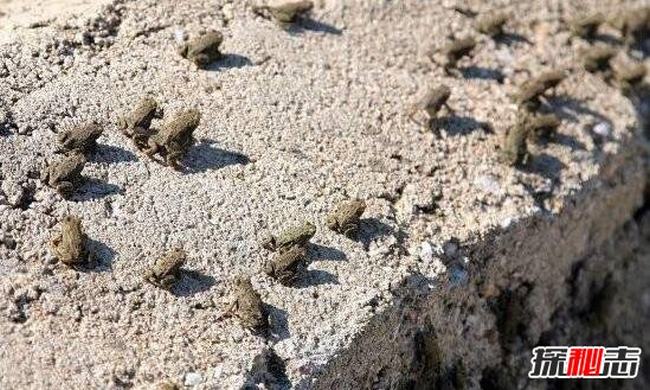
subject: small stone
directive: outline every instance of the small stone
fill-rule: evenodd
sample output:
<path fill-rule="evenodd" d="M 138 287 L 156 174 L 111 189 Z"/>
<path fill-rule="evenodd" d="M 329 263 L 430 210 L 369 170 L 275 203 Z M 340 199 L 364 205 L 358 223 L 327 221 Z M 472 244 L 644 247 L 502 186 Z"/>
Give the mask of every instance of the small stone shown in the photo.
<path fill-rule="evenodd" d="M 500 227 L 504 229 L 509 228 L 507 227 L 511 226 L 514 221 L 515 220 L 511 217 L 506 217 L 499 222 Z"/>
<path fill-rule="evenodd" d="M 224 5 L 223 4 L 222 11 L 225 21 L 229 21 L 233 19 L 234 17 L 234 11 L 232 3 L 228 3 Z"/>
<path fill-rule="evenodd" d="M 424 242 L 421 244 L 420 255 L 420 259 L 423 261 L 427 262 L 431 262 L 433 259 L 433 249 L 430 243 L 428 242 Z"/>
<path fill-rule="evenodd" d="M 218 379 L 222 376 L 224 369 L 223 365 L 221 364 L 214 366 L 213 369 L 213 373 L 212 375 L 213 379 Z"/>
<path fill-rule="evenodd" d="M 195 386 L 199 385 L 202 381 L 202 377 L 200 373 L 194 372 L 190 372 L 185 375 L 185 379 L 184 382 L 185 386 Z"/>
<path fill-rule="evenodd" d="M 174 31 L 174 37 L 175 41 L 179 44 L 183 44 L 185 42 L 187 38 L 187 34 L 185 30 L 181 29 L 177 29 L 175 30 Z"/>
<path fill-rule="evenodd" d="M 6 191 L 8 203 L 13 207 L 18 207 L 22 202 L 25 196 L 25 189 L 21 186 L 17 184 L 9 186 Z"/>
<path fill-rule="evenodd" d="M 498 182 L 496 178 L 492 175 L 482 175 L 477 177 L 474 182 L 475 185 L 485 192 L 493 194 L 499 194 L 501 191 L 501 187 Z"/>
<path fill-rule="evenodd" d="M 22 125 L 24 126 L 19 126 L 17 129 L 17 133 L 20 135 L 29 135 L 32 133 L 33 129 L 34 128 L 30 125 Z"/>
<path fill-rule="evenodd" d="M 612 129 L 610 124 L 606 122 L 601 122 L 594 125 L 591 129 L 591 135 L 595 144 L 598 146 L 602 145 L 606 140 L 610 139 L 611 135 Z"/>
<path fill-rule="evenodd" d="M 601 122 L 593 126 L 592 130 L 594 133 L 603 137 L 609 137 L 611 134 L 612 128 L 611 130 L 611 125 L 605 122 Z"/>

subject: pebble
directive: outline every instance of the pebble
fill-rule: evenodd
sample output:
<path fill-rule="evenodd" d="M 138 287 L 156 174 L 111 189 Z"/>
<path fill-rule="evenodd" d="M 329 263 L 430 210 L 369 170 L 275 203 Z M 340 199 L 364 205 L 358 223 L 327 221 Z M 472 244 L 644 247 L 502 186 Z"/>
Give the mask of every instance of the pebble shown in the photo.
<path fill-rule="evenodd" d="M 224 369 L 224 368 L 222 364 L 220 364 L 213 367 L 213 373 L 212 375 L 213 379 L 218 379 L 222 376 Z"/>
<path fill-rule="evenodd" d="M 222 7 L 222 11 L 224 16 L 224 20 L 229 21 L 233 19 L 234 17 L 234 11 L 233 6 L 231 3 L 227 3 Z"/>
<path fill-rule="evenodd" d="M 18 207 L 22 202 L 26 195 L 25 191 L 27 191 L 23 187 L 17 184 L 15 184 L 10 186 L 6 191 L 7 196 L 7 200 L 10 205 L 14 207 Z"/>
<path fill-rule="evenodd" d="M 433 260 L 433 249 L 430 243 L 426 242 L 421 243 L 420 256 L 421 261 L 430 262 Z"/>
<path fill-rule="evenodd" d="M 591 131 L 591 135 L 596 145 L 601 145 L 611 137 L 612 129 L 610 124 L 606 122 L 599 122 L 592 127 Z"/>
<path fill-rule="evenodd" d="M 483 191 L 488 193 L 495 194 L 499 194 L 501 191 L 501 187 L 499 183 L 496 178 L 492 175 L 481 175 L 474 180 L 474 184 Z"/>
<path fill-rule="evenodd" d="M 505 229 L 509 227 L 514 221 L 515 220 L 511 217 L 507 217 L 503 219 L 502 219 L 499 224 L 501 227 L 501 228 Z"/>
<path fill-rule="evenodd" d="M 195 386 L 199 385 L 202 381 L 202 377 L 200 373 L 194 372 L 190 372 L 185 375 L 184 385 L 189 386 Z"/>
<path fill-rule="evenodd" d="M 181 29 L 178 29 L 174 30 L 174 38 L 177 43 L 180 44 L 184 43 L 187 37 L 187 34 L 185 30 Z"/>
<path fill-rule="evenodd" d="M 601 122 L 593 126 L 592 130 L 594 133 L 603 137 L 608 137 L 611 135 L 612 129 L 610 124 L 606 122 Z"/>

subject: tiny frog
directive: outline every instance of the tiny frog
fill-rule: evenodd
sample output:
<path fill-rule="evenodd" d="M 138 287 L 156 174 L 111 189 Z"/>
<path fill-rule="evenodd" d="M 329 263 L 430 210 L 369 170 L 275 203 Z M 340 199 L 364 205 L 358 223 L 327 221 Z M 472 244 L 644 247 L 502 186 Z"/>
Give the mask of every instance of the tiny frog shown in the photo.
<path fill-rule="evenodd" d="M 163 289 L 170 289 L 180 278 L 180 268 L 186 263 L 186 254 L 184 250 L 179 248 L 175 248 L 157 259 L 153 266 L 145 275 L 145 280 Z"/>
<path fill-rule="evenodd" d="M 42 173 L 41 178 L 48 185 L 57 190 L 62 196 L 67 197 L 71 195 L 74 191 L 75 187 L 82 179 L 81 173 L 86 162 L 86 158 L 81 153 L 73 153 L 47 166 Z"/>
<path fill-rule="evenodd" d="M 138 149 L 143 149 L 146 147 L 148 138 L 152 135 L 151 125 L 153 118 L 162 118 L 162 110 L 160 110 L 157 102 L 152 97 L 144 97 L 138 102 L 133 110 L 118 120 L 118 126 L 127 137 L 131 138 Z"/>
<path fill-rule="evenodd" d="M 443 47 L 442 51 L 446 58 L 447 58 L 447 62 L 444 67 L 447 72 L 456 67 L 459 60 L 464 57 L 470 55 L 476 45 L 476 41 L 471 37 L 467 37 L 465 38 L 455 39 Z"/>
<path fill-rule="evenodd" d="M 188 149 L 193 145 L 195 141 L 193 133 L 200 123 L 201 115 L 199 111 L 193 109 L 184 111 L 179 114 L 173 119 L 162 127 L 161 131 L 152 135 L 147 142 L 148 146 L 145 152 L 148 156 L 153 158 L 153 155 L 159 154 L 164 158 L 167 165 L 171 166 L 175 169 L 180 169 L 180 161 L 185 155 Z"/>
<path fill-rule="evenodd" d="M 282 284 L 286 286 L 291 285 L 304 271 L 307 265 L 307 252 L 304 247 L 296 245 L 285 251 L 277 254 L 269 263 L 265 268 L 265 272 L 270 276 L 278 280 Z"/>
<path fill-rule="evenodd" d="M 528 153 L 526 141 L 527 133 L 526 128 L 522 123 L 520 123 L 511 129 L 506 135 L 502 149 L 501 160 L 506 164 L 512 166 L 519 166 L 526 163 L 528 159 Z"/>
<path fill-rule="evenodd" d="M 423 111 L 427 116 L 429 122 L 426 126 L 430 127 L 432 121 L 436 118 L 439 111 L 444 107 L 451 111 L 447 103 L 451 93 L 450 88 L 445 85 L 438 86 L 440 87 L 430 89 L 427 92 L 418 104 L 414 105 L 409 114 L 409 118 L 424 127 L 426 125 L 413 119 L 415 115 L 418 111 Z"/>
<path fill-rule="evenodd" d="M 554 69 L 552 70 L 546 71 L 541 74 L 537 77 L 537 82 L 544 86 L 546 90 L 552 89 L 556 87 L 566 78 L 566 72 L 560 69 Z"/>
<path fill-rule="evenodd" d="M 605 22 L 605 16 L 601 13 L 596 13 L 589 15 L 580 17 L 570 22 L 570 26 L 572 33 L 577 36 L 586 39 L 592 39 L 595 37 L 599 27 Z"/>
<path fill-rule="evenodd" d="M 618 64 L 614 69 L 614 77 L 618 85 L 624 93 L 627 93 L 637 85 L 642 82 L 646 75 L 647 71 L 645 65 L 640 62 L 639 63 L 623 64 Z"/>
<path fill-rule="evenodd" d="M 228 310 L 228 313 L 238 318 L 242 326 L 246 328 L 257 332 L 267 330 L 269 326 L 268 318 L 268 314 L 261 299 L 260 295 L 253 287 L 249 277 L 240 276 L 235 279 L 232 292 L 232 302 Z"/>
<path fill-rule="evenodd" d="M 545 86 L 536 80 L 532 80 L 524 83 L 520 88 L 514 100 L 520 105 L 530 111 L 535 111 L 540 107 L 541 103 L 540 98 L 546 90 Z"/>
<path fill-rule="evenodd" d="M 289 0 L 287 1 L 283 1 L 275 5 L 262 5 L 253 7 L 253 11 L 258 14 L 264 16 L 264 12 L 268 12 L 272 18 L 276 20 L 276 22 L 282 26 L 285 26 L 295 22 L 298 16 L 310 11 L 313 7 L 313 2 L 310 0 Z"/>
<path fill-rule="evenodd" d="M 479 17 L 476 23 L 476 29 L 480 32 L 484 34 L 488 35 L 492 37 L 497 37 L 504 34 L 504 30 L 503 29 L 510 17 L 507 13 L 497 12 Z"/>
<path fill-rule="evenodd" d="M 185 58 L 195 63 L 199 68 L 203 69 L 211 63 L 221 58 L 222 54 L 219 49 L 219 48 L 223 41 L 223 34 L 216 31 L 210 31 L 190 41 L 179 48 L 179 54 Z"/>
<path fill-rule="evenodd" d="M 553 114 L 542 114 L 538 115 L 529 115 L 526 121 L 526 125 L 529 139 L 537 143 L 541 141 L 548 141 L 553 138 L 561 122 L 557 116 Z"/>
<path fill-rule="evenodd" d="M 169 381 L 164 381 L 166 382 L 159 383 L 156 388 L 156 390 L 180 390 L 179 386 L 173 382 Z"/>
<path fill-rule="evenodd" d="M 95 121 L 89 121 L 68 129 L 60 134 L 58 139 L 61 144 L 60 152 L 68 152 L 73 151 L 85 154 L 94 151 L 97 145 L 96 140 L 102 135 L 103 130 Z"/>
<path fill-rule="evenodd" d="M 60 232 L 53 237 L 50 243 L 51 248 L 56 258 L 63 263 L 70 266 L 82 263 L 87 260 L 87 255 L 86 244 L 87 236 L 84 234 L 81 220 L 77 217 L 69 215 L 64 217 L 60 225 Z"/>
<path fill-rule="evenodd" d="M 623 11 L 613 19 L 612 25 L 621 31 L 621 33 L 625 39 L 626 44 L 630 44 L 636 41 L 645 39 L 648 34 L 648 30 L 650 26 L 650 7 L 644 7 L 640 8 Z"/>
<path fill-rule="evenodd" d="M 538 109 L 541 103 L 539 99 L 543 95 L 549 90 L 558 86 L 566 77 L 564 71 L 560 70 L 552 70 L 543 73 L 536 78 L 526 82 L 521 86 L 515 101 L 530 111 Z"/>
<path fill-rule="evenodd" d="M 336 207 L 328 216 L 326 220 L 326 223 L 329 228 L 335 231 L 343 234 L 349 237 L 352 237 L 356 235 L 358 231 L 360 222 L 360 218 L 366 208 L 366 204 L 364 200 L 354 200 L 344 201 L 339 203 Z"/>
<path fill-rule="evenodd" d="M 271 236 L 264 240 L 262 245 L 265 249 L 272 250 L 285 251 L 294 246 L 305 246 L 316 233 L 316 226 L 307 221 L 302 224 L 288 228 L 275 238 L 275 236 Z"/>
<path fill-rule="evenodd" d="M 586 71 L 593 73 L 603 71 L 607 71 L 610 67 L 610 60 L 619 52 L 615 48 L 607 46 L 594 46 L 587 49 L 582 52 L 583 60 L 583 64 Z"/>

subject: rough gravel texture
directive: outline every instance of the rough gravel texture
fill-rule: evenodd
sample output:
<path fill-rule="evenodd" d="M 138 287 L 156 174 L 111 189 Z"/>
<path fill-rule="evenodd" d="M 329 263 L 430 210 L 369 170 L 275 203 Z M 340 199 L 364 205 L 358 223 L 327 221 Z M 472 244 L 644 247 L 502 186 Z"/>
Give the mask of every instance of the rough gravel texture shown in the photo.
<path fill-rule="evenodd" d="M 366 374 L 334 371 L 333 358 L 358 345 L 369 321 L 396 313 L 399 286 L 413 275 L 423 273 L 430 282 L 451 277 L 462 284 L 490 262 L 461 256 L 460 248 L 489 241 L 511 228 L 534 235 L 522 221 L 543 220 L 559 230 L 564 208 L 599 191 L 600 180 L 621 198 L 617 223 L 622 224 L 641 203 L 645 168 L 640 161 L 640 138 L 634 102 L 579 66 L 578 51 L 588 43 L 571 38 L 562 21 L 596 7 L 606 12 L 620 8 L 620 1 L 553 3 L 530 1 L 469 2 L 477 12 L 497 7 L 514 13 L 508 29 L 517 33 L 498 43 L 481 35 L 474 58 L 461 60 L 461 77 L 448 76 L 428 55 L 452 32 L 460 36 L 473 33 L 472 20 L 451 9 L 451 1 L 318 1 L 310 18 L 287 31 L 252 13 L 248 3 L 216 0 L 112 1 L 85 2 L 45 16 L 26 10 L 24 22 L 0 32 L 0 284 L 0 388 L 59 388 L 152 386 L 164 380 L 210 388 L 233 388 L 265 381 L 268 386 L 316 387 L 315 379 L 349 375 L 349 381 Z M 567 67 L 569 76 L 544 107 L 563 118 L 556 142 L 531 147 L 532 163 L 521 171 L 499 163 L 498 152 L 504 132 L 517 121 L 512 98 L 521 82 L 551 67 Z M 186 108 L 199 108 L 203 117 L 182 173 L 148 160 L 117 128 L 116 121 L 146 93 L 161 103 L 167 116 Z M 83 120 L 97 120 L 106 130 L 83 173 L 87 180 L 70 200 L 65 200 L 37 178 L 57 147 L 57 132 Z M 309 273 L 295 288 L 285 287 L 260 272 L 271 254 L 259 245 L 265 235 L 308 218 L 319 227 L 310 247 Z M 238 273 L 249 273 L 271 314 L 271 335 L 267 340 L 246 332 L 234 319 L 221 319 L 227 298 L 227 283 Z M 98 260 L 94 267 L 79 272 L 54 260 L 47 244 L 66 212 L 82 217 Z M 455 112 L 443 118 L 440 137 L 408 120 L 409 109 L 428 88 L 442 83 L 453 89 L 449 104 Z M 181 244 L 189 255 L 181 281 L 170 293 L 145 283 L 141 277 L 160 252 Z M 224 59 L 201 71 L 175 52 L 183 41 L 211 28 L 224 32 Z M 326 229 L 325 216 L 339 200 L 355 196 L 368 201 L 358 240 L 351 240 Z M 286 366 L 284 375 L 269 378 L 269 366 L 276 353 Z M 447 257 L 463 259 L 451 265 L 442 260 Z M 595 231 L 615 231 L 613 223 Z"/>

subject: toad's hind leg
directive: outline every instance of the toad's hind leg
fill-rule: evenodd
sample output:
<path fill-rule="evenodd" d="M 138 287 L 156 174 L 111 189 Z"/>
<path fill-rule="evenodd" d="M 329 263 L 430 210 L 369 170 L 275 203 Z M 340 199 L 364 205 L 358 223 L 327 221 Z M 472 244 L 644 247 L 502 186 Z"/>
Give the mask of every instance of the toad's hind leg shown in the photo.
<path fill-rule="evenodd" d="M 421 126 L 425 126 L 424 125 L 421 121 L 416 118 L 416 116 L 420 108 L 416 105 L 412 105 L 409 109 L 407 115 L 409 120 Z"/>
<path fill-rule="evenodd" d="M 156 141 L 150 139 L 146 142 L 148 147 L 143 150 L 144 153 L 149 157 L 153 159 L 153 155 L 159 152 L 160 148 L 160 147 Z"/>
<path fill-rule="evenodd" d="M 160 285 L 165 289 L 171 289 L 175 283 L 180 279 L 174 275 L 170 275 L 163 277 L 160 281 Z"/>
<path fill-rule="evenodd" d="M 195 57 L 194 62 L 196 66 L 202 69 L 206 67 L 210 64 L 210 57 L 204 54 L 200 54 Z"/>
<path fill-rule="evenodd" d="M 131 136 L 132 139 L 137 148 L 141 150 L 146 150 L 148 145 L 149 140 L 152 133 L 145 128 L 137 126 L 133 130 Z"/>
<path fill-rule="evenodd" d="M 55 235 L 50 242 L 50 248 L 53 250 L 51 251 L 57 252 L 59 246 L 62 240 L 62 234 L 59 233 Z"/>
<path fill-rule="evenodd" d="M 343 227 L 343 233 L 346 237 L 350 238 L 354 238 L 356 237 L 358 233 L 359 227 L 357 224 L 352 223 L 347 225 Z"/>
<path fill-rule="evenodd" d="M 183 158 L 185 154 L 185 150 L 176 150 L 178 151 L 170 152 L 166 155 L 165 160 L 168 166 L 170 166 L 177 170 L 181 169 L 181 165 L 180 163 Z"/>
<path fill-rule="evenodd" d="M 74 187 L 73 183 L 68 181 L 60 182 L 57 186 L 57 191 L 65 198 L 66 198 L 72 195 L 74 191 Z"/>

